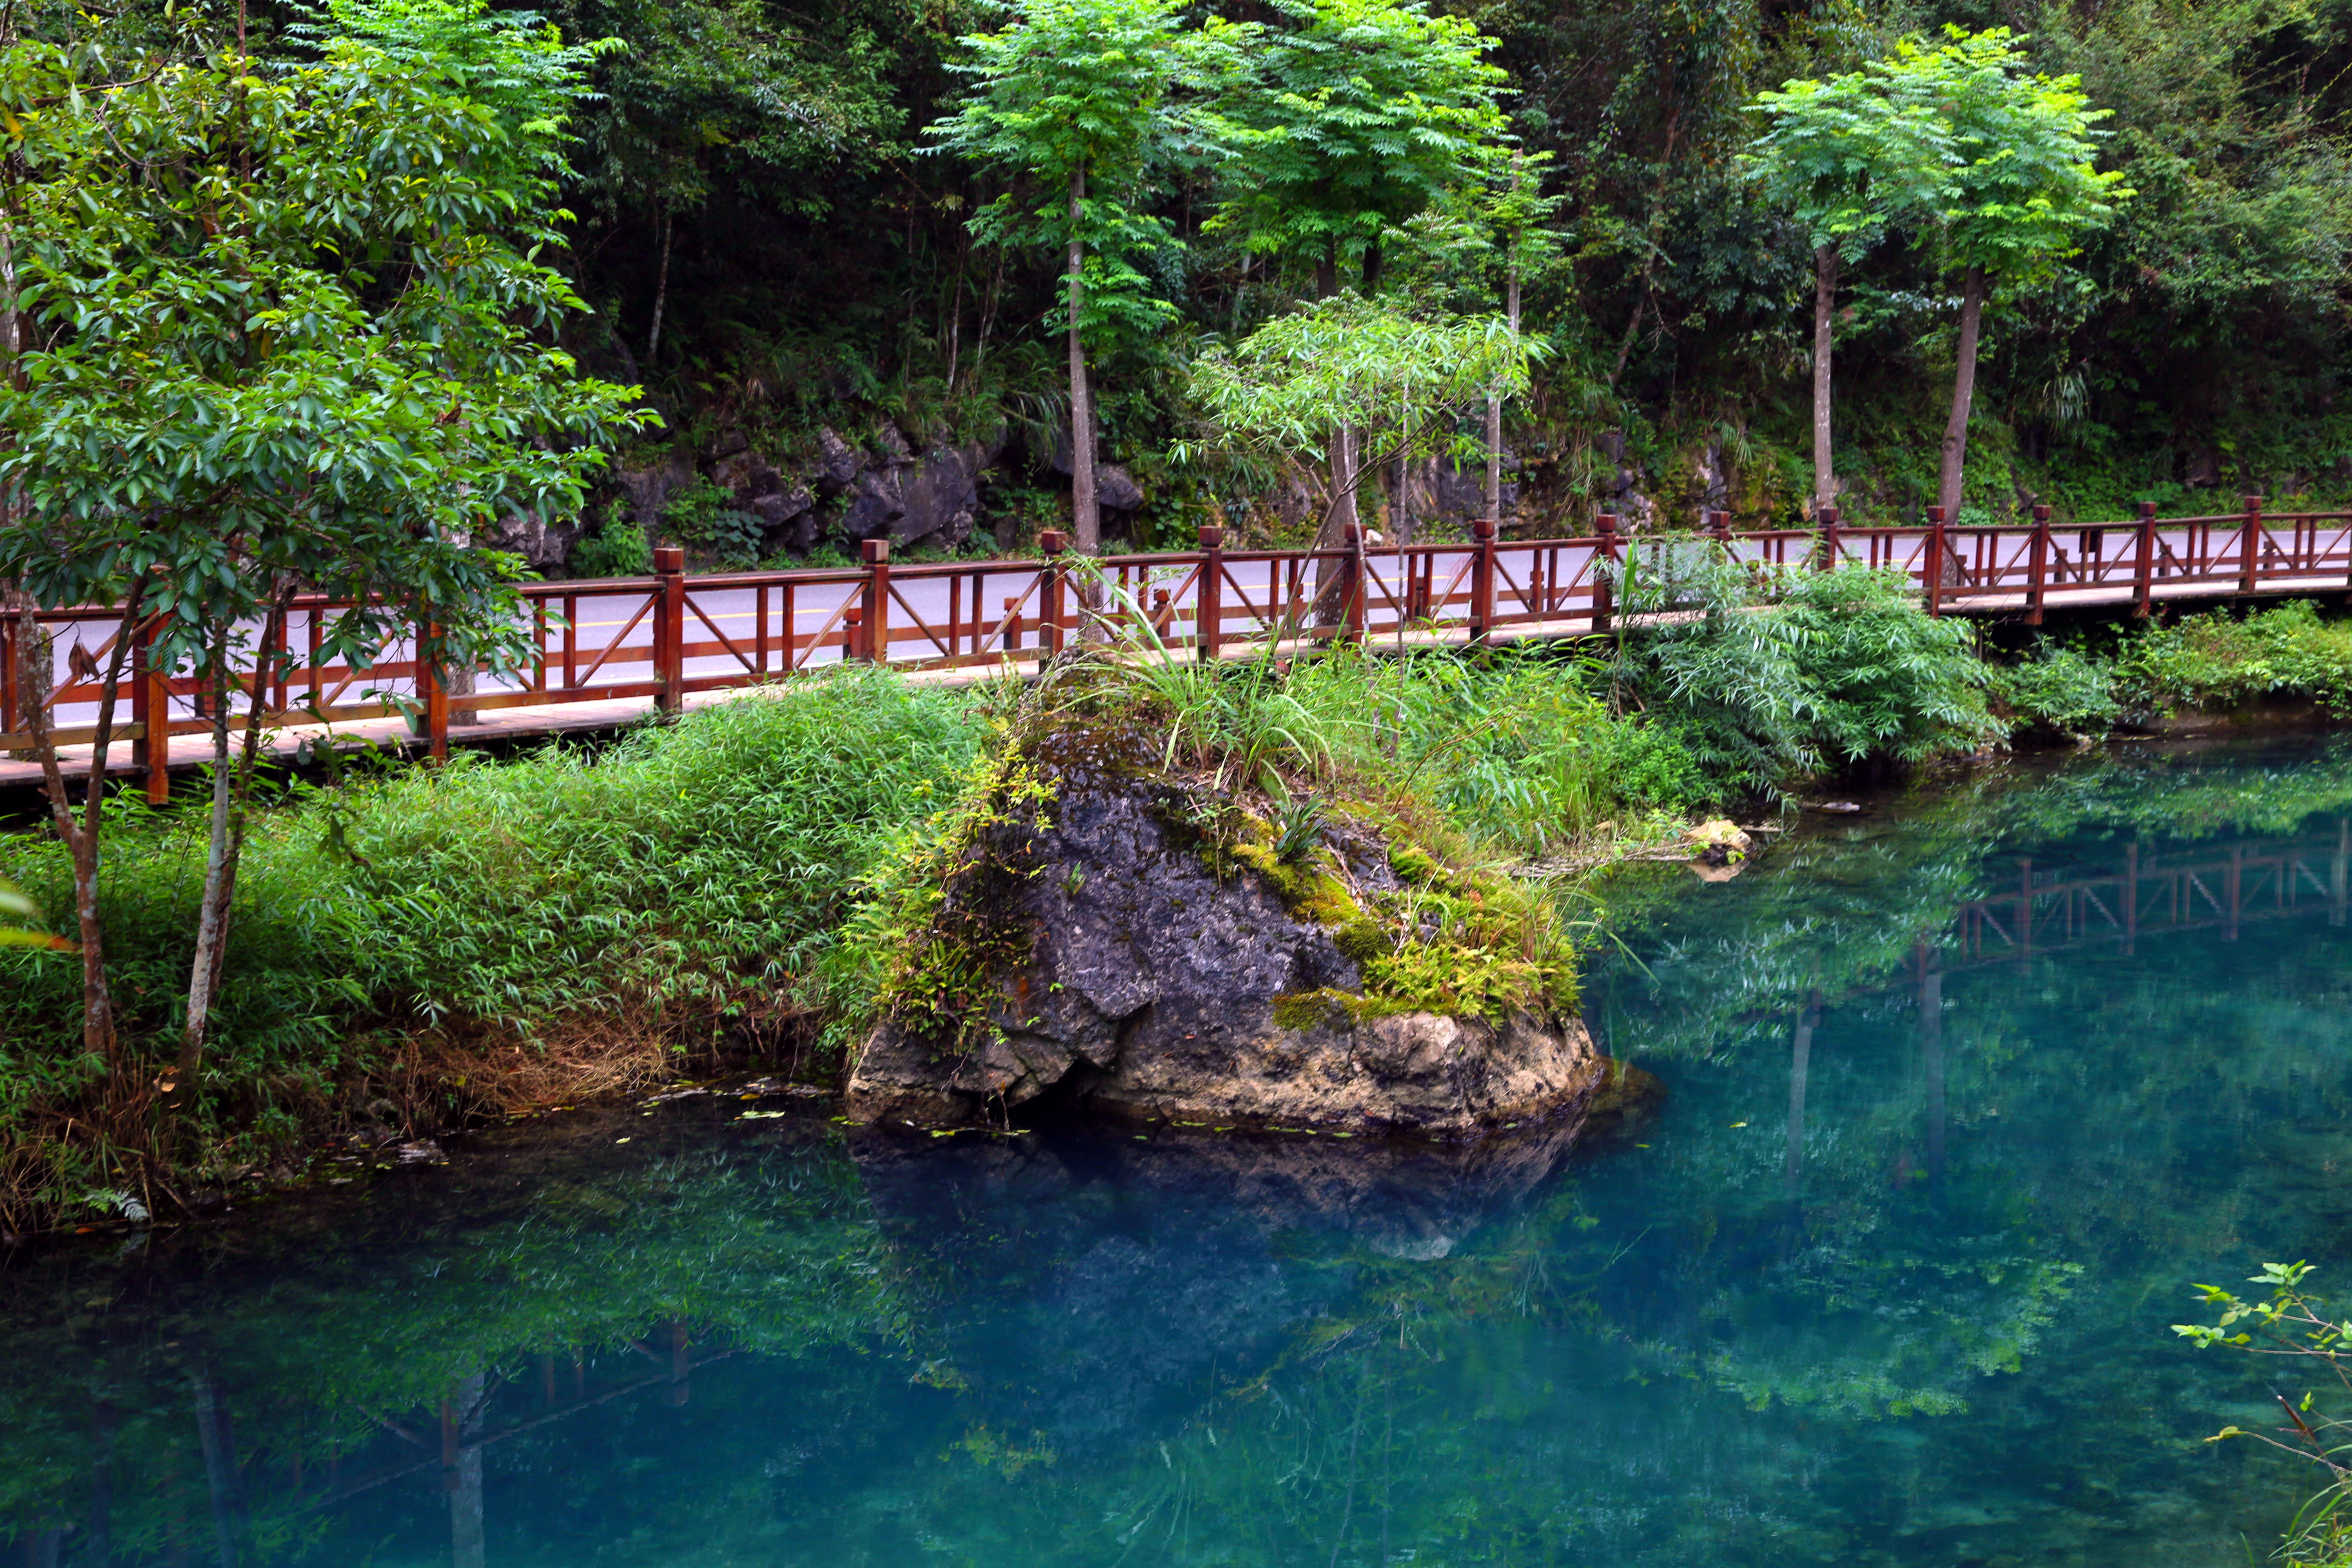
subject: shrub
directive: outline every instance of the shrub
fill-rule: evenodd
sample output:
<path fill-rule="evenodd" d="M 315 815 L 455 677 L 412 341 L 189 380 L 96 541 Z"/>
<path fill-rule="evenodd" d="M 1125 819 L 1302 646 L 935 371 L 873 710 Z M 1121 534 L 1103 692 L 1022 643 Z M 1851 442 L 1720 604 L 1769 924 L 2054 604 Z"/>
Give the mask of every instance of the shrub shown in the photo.
<path fill-rule="evenodd" d="M 397 1047 L 423 1034 L 474 1048 L 501 1041 L 523 1047 L 582 1026 L 678 1044 L 722 1026 L 775 1027 L 811 1005 L 803 984 L 844 926 L 861 879 L 898 831 L 929 812 L 978 752 L 987 726 L 981 702 L 868 669 L 849 669 L 635 730 L 600 757 L 557 746 L 509 763 L 463 753 L 444 768 L 369 771 L 330 788 L 298 786 L 276 807 L 257 812 L 238 886 L 220 1001 L 219 1047 L 207 1060 L 190 1122 L 207 1145 L 251 1157 L 295 1132 L 338 1085 L 382 1070 Z M 133 1059 L 161 1063 L 173 1054 L 204 868 L 205 819 L 197 809 L 152 813 L 127 797 L 117 808 L 100 893 L 112 982 Z M 98 1154 L 58 1131 L 101 1070 L 80 1054 L 79 962 L 65 955 L 0 946 L 0 1164 L 17 1189 L 70 1190 Z M 70 870 L 53 841 L 0 837 L 0 871 L 49 910 L 70 908 Z"/>
<path fill-rule="evenodd" d="M 2018 729 L 2053 731 L 2068 734 L 2102 734 L 2122 718 L 2123 707 L 2115 695 L 2115 673 L 2110 665 L 2074 645 L 2040 639 L 2027 657 L 2016 664 L 1990 668 L 1988 689 L 1999 711 Z"/>
<path fill-rule="evenodd" d="M 578 542 L 569 561 L 572 576 L 582 578 L 645 576 L 653 571 L 652 547 L 644 529 L 617 507 L 607 513 L 595 533 Z"/>
<path fill-rule="evenodd" d="M 2125 647 L 2116 661 L 2116 688 L 2121 701 L 2136 710 L 2161 714 L 2183 704 L 2225 705 L 2267 695 L 2303 697 L 2321 703 L 2339 716 L 2352 716 L 2352 622 L 2323 620 L 2315 603 L 2298 599 L 2241 617 L 2221 610 L 2185 618 L 2171 626 L 2152 626 Z"/>
<path fill-rule="evenodd" d="M 718 565 L 749 567 L 759 560 L 767 525 L 763 519 L 735 505 L 733 494 L 707 477 L 699 477 L 673 493 L 665 504 L 662 515 L 666 530 L 681 543 Z"/>
<path fill-rule="evenodd" d="M 1926 615 L 1900 573 L 1848 568 L 1828 573 L 1797 570 L 1760 574 L 1690 542 L 1671 541 L 1629 563 L 1620 585 L 1626 616 L 1659 617 L 1624 631 L 1600 673 L 1619 709 L 1644 712 L 1676 734 L 1705 773 L 1730 789 L 1773 796 L 1813 772 L 1876 761 L 1913 763 L 1940 753 L 1969 751 L 1999 731 L 1984 702 L 1985 668 L 1972 657 L 1968 626 Z"/>

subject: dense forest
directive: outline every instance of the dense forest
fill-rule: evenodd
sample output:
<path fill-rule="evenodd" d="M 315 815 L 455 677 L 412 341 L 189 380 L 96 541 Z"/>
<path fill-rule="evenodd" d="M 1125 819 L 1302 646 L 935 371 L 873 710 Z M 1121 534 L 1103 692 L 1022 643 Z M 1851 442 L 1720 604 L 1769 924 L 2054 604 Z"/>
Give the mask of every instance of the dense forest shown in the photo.
<path fill-rule="evenodd" d="M 2352 449 L 2339 402 L 2351 198 L 2345 132 L 2352 10 L 2338 0 L 1959 5 L 1511 2 L 1460 7 L 1507 73 L 1506 133 L 1540 160 L 1549 237 L 1525 278 L 1525 324 L 1553 349 L 1509 418 L 1523 526 L 1656 502 L 1667 521 L 1715 504 L 1751 525 L 1800 518 L 1811 482 L 1807 411 L 1813 269 L 1805 234 L 1742 170 L 1759 91 L 1851 69 L 1947 26 L 2016 28 L 2037 70 L 2076 75 L 2102 121 L 2099 166 L 2122 172 L 2134 197 L 2055 274 L 1990 300 L 1966 496 L 1998 517 L 2030 497 L 2091 516 L 2144 499 L 2179 508 L 2197 491 L 2333 495 L 2352 486 Z M 617 38 L 576 121 L 576 278 L 596 312 L 574 328 L 583 362 L 611 379 L 640 384 L 705 470 L 743 443 L 814 463 L 825 426 L 857 443 L 892 424 L 913 444 L 1017 438 L 982 490 L 984 521 L 1044 516 L 1056 502 L 1051 433 L 1066 414 L 1057 251 L 975 240 L 967 220 L 1004 191 L 1003 179 L 922 134 L 956 105 L 968 35 L 1003 24 L 994 7 L 867 0 L 815 9 L 751 0 L 562 0 L 550 12 L 570 39 Z M 1177 317 L 1096 349 L 1103 461 L 1125 466 L 1143 491 L 1136 542 L 1180 543 L 1215 502 L 1236 522 L 1251 479 L 1169 461 L 1193 422 L 1181 370 L 1210 342 L 1241 333 L 1316 291 L 1311 263 L 1250 254 L 1214 221 L 1230 172 L 1213 158 L 1168 171 L 1150 194 L 1166 238 L 1140 261 Z M 1839 463 L 1850 515 L 1910 515 L 1930 500 L 1954 349 L 1956 278 L 1929 234 L 1896 231 L 1844 271 L 1836 323 Z M 1387 237 L 1386 289 L 1500 296 L 1500 251 L 1442 205 L 1402 216 Z M 1232 14 L 1281 26 L 1285 12 L 1243 3 Z"/>

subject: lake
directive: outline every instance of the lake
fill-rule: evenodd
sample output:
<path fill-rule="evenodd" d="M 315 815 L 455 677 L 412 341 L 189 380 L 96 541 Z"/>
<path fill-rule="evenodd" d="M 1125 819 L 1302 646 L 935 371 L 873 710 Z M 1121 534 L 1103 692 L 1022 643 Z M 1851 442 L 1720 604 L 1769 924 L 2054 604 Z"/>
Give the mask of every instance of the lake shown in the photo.
<path fill-rule="evenodd" d="M 2239 1282 L 2264 1259 L 2309 1259 L 2352 1300 L 2352 929 L 2346 925 L 2352 746 L 2295 740 L 2189 749 L 2132 745 L 1967 773 L 1834 814 L 1811 810 L 1755 864 L 1712 883 L 1678 866 L 1641 868 L 1603 889 L 1585 1007 L 1603 1047 L 1631 1068 L 1587 1128 L 1530 1127 L 1475 1150 L 1324 1137 L 1064 1127 L 999 1136 L 845 1128 L 789 1100 L 709 1094 L 561 1116 L 446 1140 L 446 1163 L 322 1149 L 313 1189 L 248 1200 L 207 1224 L 27 1245 L 0 1256 L 0 1538 L 28 1564 L 898 1565 L 1850 1564 L 1913 1567 L 2219 1564 L 2264 1559 L 2313 1476 L 2245 1441 L 2206 1442 L 2224 1424 L 2271 1429 L 2308 1377 L 2177 1339 L 2197 1281 Z"/>

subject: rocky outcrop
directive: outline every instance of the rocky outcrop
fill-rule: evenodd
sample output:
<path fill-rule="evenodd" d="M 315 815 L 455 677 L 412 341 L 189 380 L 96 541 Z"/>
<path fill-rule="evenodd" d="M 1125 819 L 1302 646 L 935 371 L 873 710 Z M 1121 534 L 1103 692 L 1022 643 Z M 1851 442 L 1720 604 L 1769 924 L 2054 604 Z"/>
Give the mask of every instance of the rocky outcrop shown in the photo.
<path fill-rule="evenodd" d="M 990 922 L 992 951 L 1025 956 L 991 974 L 984 1023 L 945 1038 L 932 1017 L 887 1016 L 869 1036 L 849 1078 L 846 1106 L 854 1117 L 937 1126 L 999 1122 L 1025 1105 L 1210 1125 L 1303 1126 L 1466 1137 L 1538 1115 L 1580 1111 L 1600 1075 L 1600 1061 L 1580 1022 L 1522 1013 L 1490 1018 L 1451 1016 L 1367 997 L 1360 926 L 1327 908 L 1301 910 L 1277 878 L 1205 857 L 1188 821 L 1202 803 L 1184 786 L 1096 761 L 1053 769 L 1051 807 L 999 823 L 977 843 L 970 868 L 951 883 L 947 918 Z M 1363 831 L 1326 831 L 1330 878 L 1366 901 L 1400 889 L 1382 841 Z"/>

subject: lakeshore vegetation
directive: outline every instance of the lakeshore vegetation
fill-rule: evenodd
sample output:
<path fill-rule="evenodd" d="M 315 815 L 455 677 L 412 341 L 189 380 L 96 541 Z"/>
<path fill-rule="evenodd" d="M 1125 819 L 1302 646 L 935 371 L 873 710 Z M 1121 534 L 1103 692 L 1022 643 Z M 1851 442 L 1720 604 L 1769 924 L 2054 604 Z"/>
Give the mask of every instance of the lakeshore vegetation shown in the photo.
<path fill-rule="evenodd" d="M 0 837 L 0 868 L 38 943 L 0 949 L 0 1141 L 11 1221 L 133 1202 L 149 1210 L 258 1169 L 322 1125 L 394 1131 L 642 1086 L 716 1053 L 775 1057 L 824 1081 L 891 969 L 891 903 L 1013 730 L 1024 689 L 1009 680 L 949 688 L 857 667 L 768 688 L 593 747 L 561 743 L 505 761 L 467 754 L 439 770 L 402 764 L 361 747 L 257 781 L 219 992 L 217 1046 L 194 1081 L 173 1081 L 212 826 L 208 810 L 110 800 L 98 893 L 123 1066 L 84 1048 L 81 963 L 52 914 L 72 908 L 75 857 L 52 833 Z M 1125 704 L 1271 822 L 1302 816 L 1307 802 L 1408 823 L 1465 874 L 1509 877 L 1559 930 L 1589 931 L 1612 859 L 1681 843 L 1695 818 L 1786 809 L 1798 793 L 1997 748 L 2011 737 L 2099 734 L 2181 709 L 2284 699 L 2335 714 L 2352 707 L 2352 628 L 2301 605 L 2190 618 L 2095 644 L 2044 642 L 1989 663 L 1962 623 L 1930 620 L 1890 577 L 1857 570 L 1790 578 L 1785 596 L 1748 607 L 1714 579 L 1644 588 L 1698 613 L 1614 643 L 1396 658 L 1342 648 L 1324 658 L 1212 669 L 1133 646 L 1092 656 L 1121 668 Z"/>

